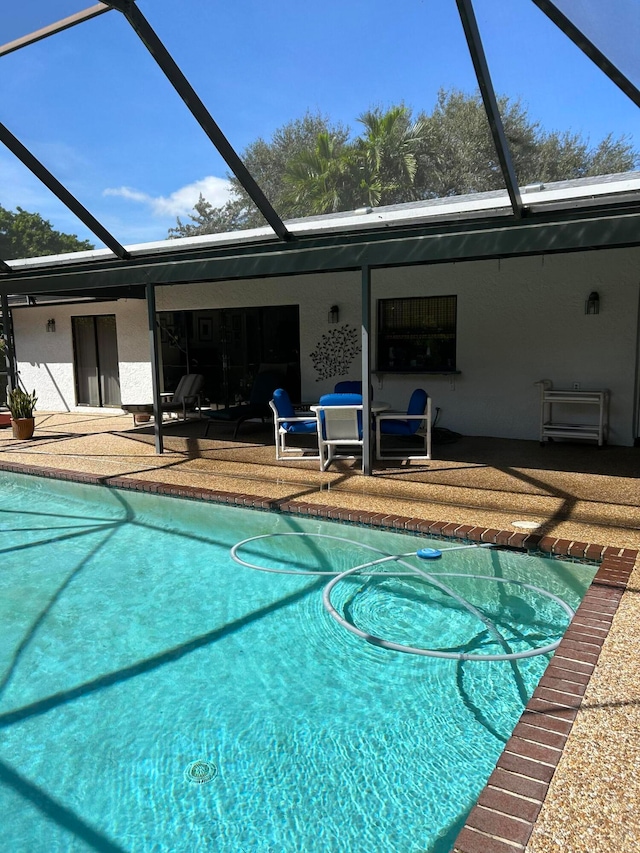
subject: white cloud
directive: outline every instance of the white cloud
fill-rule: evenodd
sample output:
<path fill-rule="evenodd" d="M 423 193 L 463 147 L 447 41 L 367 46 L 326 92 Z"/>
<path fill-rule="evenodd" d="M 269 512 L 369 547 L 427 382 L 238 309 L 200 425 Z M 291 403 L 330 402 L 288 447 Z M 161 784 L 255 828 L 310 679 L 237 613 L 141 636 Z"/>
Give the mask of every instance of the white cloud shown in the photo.
<path fill-rule="evenodd" d="M 188 215 L 193 209 L 201 193 L 212 206 L 217 207 L 224 205 L 231 198 L 231 185 L 228 180 L 213 176 L 208 176 L 200 180 L 187 185 L 173 192 L 168 197 L 160 196 L 155 197 L 143 192 L 129 187 L 111 188 L 104 190 L 104 196 L 117 196 L 135 202 L 148 205 L 155 216 L 162 217 L 174 217 Z"/>

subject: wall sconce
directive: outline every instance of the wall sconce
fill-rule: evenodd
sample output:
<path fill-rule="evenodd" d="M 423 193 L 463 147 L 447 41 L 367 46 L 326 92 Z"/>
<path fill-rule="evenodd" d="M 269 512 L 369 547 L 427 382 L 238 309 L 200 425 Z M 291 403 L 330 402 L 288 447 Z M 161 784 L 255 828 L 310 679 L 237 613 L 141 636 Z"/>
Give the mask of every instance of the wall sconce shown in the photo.
<path fill-rule="evenodd" d="M 593 291 L 589 294 L 588 298 L 585 303 L 585 314 L 599 314 L 600 302 L 599 296 L 598 292 Z"/>
<path fill-rule="evenodd" d="M 337 305 L 333 305 L 329 310 L 328 315 L 328 324 L 337 324 L 339 321 L 339 308 Z"/>
<path fill-rule="evenodd" d="M 55 333 L 56 329 L 56 324 L 55 319 L 52 318 L 47 320 L 46 331 L 49 333 Z"/>

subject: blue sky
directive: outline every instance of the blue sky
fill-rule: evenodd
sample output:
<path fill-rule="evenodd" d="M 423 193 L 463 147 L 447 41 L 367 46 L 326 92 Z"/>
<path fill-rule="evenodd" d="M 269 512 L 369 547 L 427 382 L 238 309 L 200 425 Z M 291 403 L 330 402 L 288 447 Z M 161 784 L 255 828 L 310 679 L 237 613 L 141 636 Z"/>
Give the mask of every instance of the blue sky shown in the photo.
<path fill-rule="evenodd" d="M 371 107 L 403 102 L 417 110 L 432 110 L 439 88 L 473 91 L 476 85 L 454 0 L 325 0 L 321 2 L 237 0 L 233 3 L 198 0 L 139 0 L 138 5 L 164 42 L 237 152 L 260 136 L 268 140 L 275 129 L 311 110 L 357 129 L 357 116 Z M 114 11 L 2 58 L 0 119 L 123 244 L 164 239 L 179 215 L 185 220 L 200 191 L 215 204 L 227 198 L 226 166 L 119 12 Z M 475 0 L 474 4 L 496 91 L 522 100 L 532 117 L 548 130 L 572 130 L 595 143 L 607 134 L 627 135 L 640 150 L 640 111 L 527 0 Z M 8 151 L 0 147 L 0 205 L 40 212 L 56 228 L 98 242 Z M 92 4 L 94 0 L 6 0 L 0 13 L 0 41 L 5 42 Z M 595 32 L 616 48 L 627 72 L 634 75 L 640 24 L 639 0 L 609 0 L 606 19 L 589 21 Z M 563 7 L 589 10 L 590 0 L 564 0 Z M 612 35 L 622 20 L 621 34 Z"/>

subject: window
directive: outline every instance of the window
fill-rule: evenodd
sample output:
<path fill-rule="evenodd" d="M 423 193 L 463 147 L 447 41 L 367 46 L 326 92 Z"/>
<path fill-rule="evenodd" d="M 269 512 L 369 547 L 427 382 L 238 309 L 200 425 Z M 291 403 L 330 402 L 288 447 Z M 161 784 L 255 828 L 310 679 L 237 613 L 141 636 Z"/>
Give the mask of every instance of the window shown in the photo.
<path fill-rule="evenodd" d="M 381 372 L 456 372 L 456 330 L 457 296 L 436 296 L 378 300 L 378 327 L 377 370 Z"/>

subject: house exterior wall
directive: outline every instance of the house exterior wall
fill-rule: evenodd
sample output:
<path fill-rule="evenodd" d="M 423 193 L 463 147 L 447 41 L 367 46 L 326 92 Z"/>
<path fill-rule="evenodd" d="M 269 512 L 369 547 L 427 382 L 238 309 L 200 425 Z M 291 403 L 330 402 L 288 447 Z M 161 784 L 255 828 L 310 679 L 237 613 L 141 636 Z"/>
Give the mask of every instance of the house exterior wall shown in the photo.
<path fill-rule="evenodd" d="M 126 299 L 101 303 L 80 303 L 71 305 L 37 306 L 13 311 L 16 356 L 21 383 L 29 391 L 36 389 L 38 399 L 37 408 L 41 411 L 77 411 L 73 362 L 72 316 L 115 314 L 122 400 L 151 400 L 152 387 L 149 363 L 149 341 L 145 300 Z M 53 334 L 46 331 L 48 318 L 55 318 L 56 330 Z M 80 411 L 86 411 L 88 407 L 80 407 Z"/>
<path fill-rule="evenodd" d="M 609 388 L 611 392 L 610 443 L 632 445 L 636 430 L 640 249 L 634 248 L 372 270 L 372 352 L 375 371 L 376 300 L 391 297 L 457 295 L 457 374 L 373 374 L 374 396 L 402 410 L 416 386 L 425 387 L 440 410 L 439 424 L 464 434 L 538 440 L 541 402 L 536 381 L 549 378 L 556 387 Z M 346 375 L 323 375 L 322 343 L 347 330 L 359 337 L 361 284 L 359 271 L 156 288 L 157 311 L 166 311 L 299 304 L 302 399 L 314 402 L 341 378 L 360 378 L 360 354 L 350 352 Z M 115 313 L 117 326 L 122 402 L 140 402 L 152 399 L 146 309 L 144 300 L 124 300 L 100 304 L 32 308 L 14 311 L 17 356 L 23 385 L 37 390 L 40 410 L 75 410 L 71 315 Z M 600 293 L 600 314 L 584 315 L 584 302 L 593 289 Z M 340 324 L 331 327 L 326 316 L 332 304 L 340 306 Z M 47 317 L 56 318 L 56 334 L 46 334 Z"/>
<path fill-rule="evenodd" d="M 373 276 L 373 297 L 457 294 L 457 365 L 459 376 L 382 377 L 376 395 L 396 403 L 407 399 L 412 387 L 422 383 L 440 409 L 440 425 L 467 434 L 530 439 L 539 438 L 540 402 L 537 380 L 550 379 L 557 388 L 572 388 L 577 381 L 584 390 L 606 388 L 611 390 L 610 443 L 628 445 L 634 443 L 634 402 L 637 380 L 640 250 L 628 249 L 472 262 L 378 271 Z M 584 315 L 584 304 L 590 292 L 596 290 L 600 296 L 600 314 Z M 575 408 L 570 415 L 574 418 L 581 413 Z M 592 420 L 593 410 L 582 412 Z"/>
<path fill-rule="evenodd" d="M 157 311 L 199 310 L 215 307 L 251 307 L 299 304 L 301 386 L 303 400 L 317 402 L 319 395 L 332 390 L 338 377 L 322 379 L 314 368 L 312 354 L 322 342 L 322 336 L 331 333 L 334 328 L 328 324 L 328 313 L 331 306 L 338 303 L 340 310 L 339 327 L 349 326 L 359 337 L 361 321 L 360 273 L 345 272 L 296 276 L 277 279 L 258 279 L 242 282 L 207 283 L 181 286 L 177 288 L 166 287 L 158 288 L 156 299 Z M 361 374 L 361 359 L 358 353 L 351 363 L 350 378 L 359 378 Z"/>

